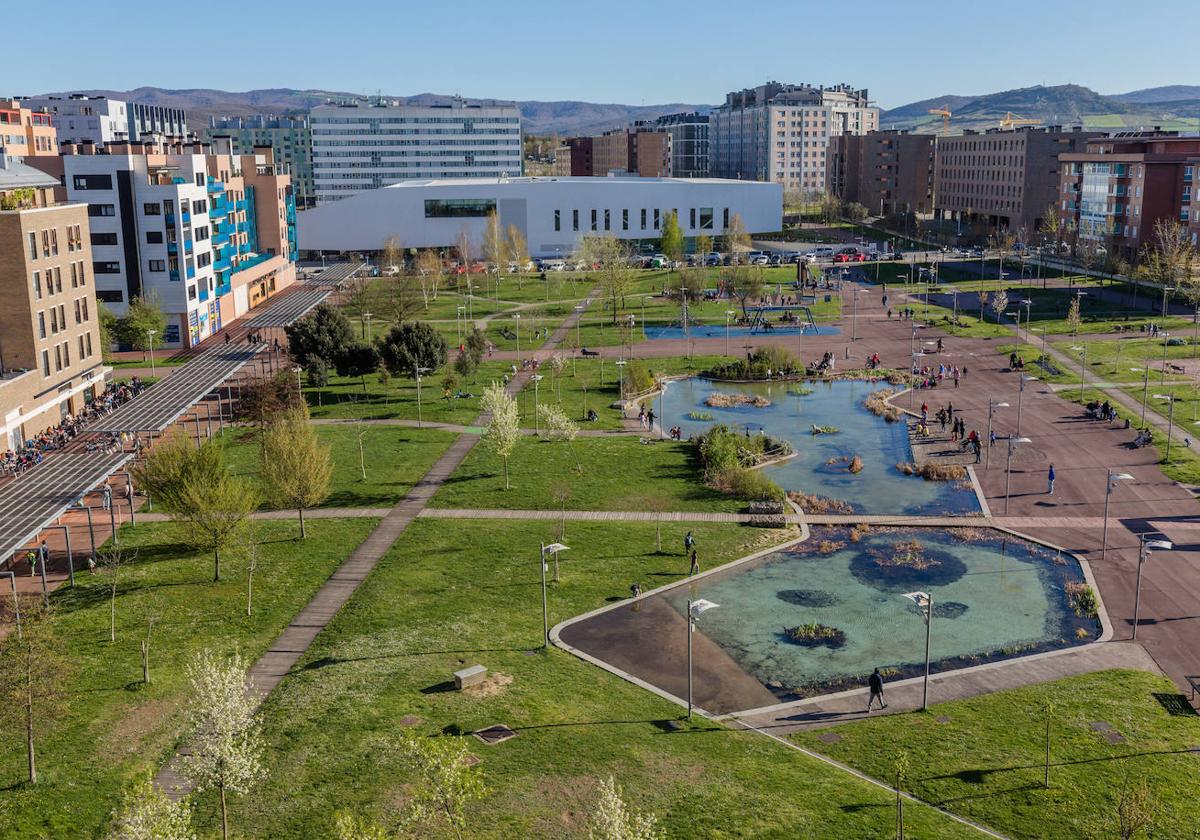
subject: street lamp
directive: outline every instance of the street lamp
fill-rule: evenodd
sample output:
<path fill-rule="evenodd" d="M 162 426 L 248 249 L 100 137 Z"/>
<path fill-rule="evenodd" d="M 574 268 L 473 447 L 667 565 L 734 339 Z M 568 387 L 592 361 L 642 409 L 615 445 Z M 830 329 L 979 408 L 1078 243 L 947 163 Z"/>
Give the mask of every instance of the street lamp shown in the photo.
<path fill-rule="evenodd" d="M 516 359 L 519 367 L 521 362 L 520 353 L 519 322 L 521 317 L 520 313 L 514 313 L 513 316 L 515 326 L 516 346 Z"/>
<path fill-rule="evenodd" d="M 856 285 L 853 290 L 852 326 L 852 341 L 856 341 L 857 337 L 857 299 L 860 286 Z M 926 310 L 928 306 L 928 294 L 926 294 Z"/>
<path fill-rule="evenodd" d="M 1048 330 L 1044 327 L 1040 327 L 1036 328 L 1028 328 L 1027 331 L 1038 332 L 1042 333 L 1042 344 L 1040 357 L 1044 362 L 1046 359 L 1046 343 Z"/>
<path fill-rule="evenodd" d="M 154 350 L 154 344 L 153 337 L 157 334 L 157 330 L 151 329 L 147 330 L 149 355 L 151 364 L 152 376 L 155 375 Z"/>
<path fill-rule="evenodd" d="M 1080 346 L 1073 345 L 1070 349 L 1080 353 L 1081 382 L 1080 387 L 1080 402 L 1082 405 L 1084 398 L 1084 393 L 1086 378 L 1086 370 L 1087 344 Z"/>
<path fill-rule="evenodd" d="M 421 394 L 421 374 L 430 372 L 430 368 L 418 366 L 415 369 L 415 375 L 417 390 L 418 426 L 423 428 Z"/>
<path fill-rule="evenodd" d="M 1011 436 L 1008 440 L 1008 446 L 1006 467 L 1005 514 L 1007 516 L 1009 512 L 1009 506 L 1011 475 L 1011 462 L 1016 446 L 1020 444 L 1030 443 L 1031 439 L 1024 437 L 1011 438 Z"/>
<path fill-rule="evenodd" d="M 688 719 L 691 720 L 693 709 L 693 647 L 692 636 L 695 631 L 696 622 L 700 615 L 710 609 L 720 606 L 706 599 L 688 600 L 688 642 L 687 647 L 688 669 Z"/>
<path fill-rule="evenodd" d="M 1167 359 L 1169 343 L 1168 341 L 1169 333 L 1161 330 L 1157 334 L 1163 338 L 1163 354 L 1161 375 L 1160 380 L 1160 384 L 1165 384 L 1165 379 L 1167 367 Z"/>
<path fill-rule="evenodd" d="M 1031 299 L 1023 299 L 1018 301 L 1018 307 L 1022 305 L 1026 306 L 1026 333 L 1028 334 L 1030 330 L 1031 311 L 1032 301 Z M 1018 322 L 1018 340 L 1020 336 L 1020 327 Z M 1019 307 L 1018 309 L 1018 321 L 1019 319 Z"/>
<path fill-rule="evenodd" d="M 614 364 L 619 367 L 618 374 L 619 396 L 619 400 L 622 404 L 622 414 L 624 417 L 624 390 L 623 367 L 627 364 L 627 360 L 622 358 L 615 361 Z"/>
<path fill-rule="evenodd" d="M 461 343 L 462 337 L 462 333 L 463 323 L 465 316 L 466 307 L 462 305 L 456 305 L 456 335 Z"/>
<path fill-rule="evenodd" d="M 541 544 L 540 556 L 541 566 L 541 579 L 543 626 L 542 649 L 547 648 L 549 639 L 548 606 L 546 573 L 548 565 L 546 559 L 547 555 L 553 555 L 555 562 L 555 578 L 557 582 L 557 552 L 570 549 L 562 543 L 552 543 L 550 544 Z"/>
<path fill-rule="evenodd" d="M 544 377 L 540 374 L 534 374 L 531 378 L 534 384 L 535 397 L 534 398 L 535 432 L 535 436 L 540 433 L 538 417 L 538 385 Z"/>
<path fill-rule="evenodd" d="M 731 320 L 736 314 L 735 310 L 730 309 L 725 311 L 726 323 L 726 356 L 730 356 L 730 326 Z"/>
<path fill-rule="evenodd" d="M 1168 463 L 1169 459 L 1172 439 L 1173 423 L 1173 411 L 1176 398 L 1171 395 L 1161 394 L 1155 394 L 1153 398 L 1167 400 L 1169 405 L 1168 418 L 1168 429 L 1166 447 L 1163 463 Z"/>
<path fill-rule="evenodd" d="M 908 598 L 916 604 L 921 611 L 926 627 L 925 650 L 925 661 L 922 708 L 924 712 L 928 707 L 928 690 L 930 667 L 930 655 L 931 623 L 933 603 L 931 594 L 921 591 L 905 593 L 903 597 Z"/>
<path fill-rule="evenodd" d="M 575 305 L 574 310 L 577 314 L 576 321 L 576 345 L 581 347 L 580 330 L 580 321 L 581 323 L 583 313 L 585 309 L 584 305 Z"/>
<path fill-rule="evenodd" d="M 1107 537 L 1109 517 L 1109 507 L 1111 495 L 1116 486 L 1118 481 L 1130 481 L 1135 480 L 1133 476 L 1127 473 L 1114 473 L 1111 469 L 1107 469 L 1104 515 L 1104 520 L 1102 536 L 1102 547 L 1101 560 L 1104 561 L 1106 557 L 1107 545 Z"/>
<path fill-rule="evenodd" d="M 1025 388 L 1025 383 L 1031 381 L 1038 381 L 1037 377 L 1021 374 L 1019 384 L 1018 404 L 1017 409 L 1016 428 L 1015 433 L 1020 436 L 1021 428 L 1022 402 L 1023 392 Z"/>
<path fill-rule="evenodd" d="M 297 385 L 298 402 L 303 402 L 303 398 L 301 376 L 302 368 L 297 365 L 292 368 L 293 373 L 296 373 Z"/>
<path fill-rule="evenodd" d="M 1173 543 L 1167 540 L 1157 539 L 1147 539 L 1147 534 L 1140 534 L 1139 538 L 1141 543 L 1140 548 L 1136 579 L 1132 639 L 1136 639 L 1139 620 L 1141 583 L 1142 577 L 1142 567 L 1148 559 L 1151 549 L 1169 550 L 1173 549 Z"/>
<path fill-rule="evenodd" d="M 1007 402 L 989 400 L 988 421 L 987 456 L 985 464 L 985 469 L 990 468 L 990 451 L 992 444 L 993 417 L 995 409 L 1010 407 Z"/>
<path fill-rule="evenodd" d="M 1149 370 L 1148 365 L 1141 367 L 1135 367 L 1128 369 L 1132 372 L 1143 372 L 1144 376 L 1143 389 L 1143 396 L 1141 420 L 1139 425 L 1145 428 L 1145 423 L 1146 411 L 1149 393 L 1148 392 L 1148 378 Z"/>
<path fill-rule="evenodd" d="M 370 312 L 362 312 L 363 330 L 363 337 L 364 341 L 367 340 L 370 330 L 370 322 L 374 314 Z"/>

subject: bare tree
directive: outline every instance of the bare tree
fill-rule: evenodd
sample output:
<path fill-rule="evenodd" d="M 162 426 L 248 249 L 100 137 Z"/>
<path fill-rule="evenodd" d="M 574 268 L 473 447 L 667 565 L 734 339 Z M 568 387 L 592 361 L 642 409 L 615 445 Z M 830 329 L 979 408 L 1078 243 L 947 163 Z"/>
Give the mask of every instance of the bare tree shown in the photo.
<path fill-rule="evenodd" d="M 98 567 L 106 582 L 106 586 L 109 590 L 110 610 L 110 642 L 116 642 L 115 626 L 116 604 L 122 569 L 136 557 L 136 552 L 127 558 L 119 547 L 112 547 L 102 552 L 99 557 Z"/>
<path fill-rule="evenodd" d="M 611 303 L 612 323 L 617 323 L 619 307 L 623 307 L 625 297 L 628 293 L 635 277 L 631 264 L 627 244 L 610 234 L 582 237 L 577 252 L 577 258 L 587 265 L 593 267 L 603 294 Z"/>
<path fill-rule="evenodd" d="M 257 568 L 258 560 L 259 556 L 257 543 L 251 540 L 247 543 L 245 552 L 247 563 L 247 597 L 246 614 L 249 618 L 252 614 L 253 596 L 253 582 L 254 574 Z"/>
<path fill-rule="evenodd" d="M 561 515 L 559 541 L 565 541 L 566 537 L 566 525 L 565 508 L 567 501 L 571 498 L 572 489 L 570 483 L 562 480 L 558 480 L 551 483 L 551 496 L 554 501 L 559 504 Z"/>
<path fill-rule="evenodd" d="M 455 241 L 455 249 L 459 262 L 462 267 L 469 282 L 469 274 L 475 251 L 469 227 L 465 222 L 461 227 Z"/>
<path fill-rule="evenodd" d="M 1133 840 L 1151 826 L 1157 809 L 1157 803 L 1146 778 L 1140 778 L 1132 784 L 1127 771 L 1118 801 L 1116 811 L 1116 820 L 1119 840 Z"/>
<path fill-rule="evenodd" d="M 442 260 L 436 251 L 429 248 L 421 251 L 417 257 L 415 265 L 416 273 L 419 280 L 423 302 L 425 310 L 429 309 L 430 301 L 437 298 L 444 269 Z"/>
<path fill-rule="evenodd" d="M 519 228 L 515 225 L 509 225 L 507 232 L 507 242 L 506 247 L 508 260 L 515 264 L 519 290 L 523 288 L 523 280 L 525 272 L 530 260 L 526 238 Z M 547 301 L 549 293 L 549 283 L 547 280 L 546 289 Z"/>
<path fill-rule="evenodd" d="M 405 255 L 402 241 L 398 235 L 390 235 L 383 241 L 382 258 L 385 270 L 389 273 L 403 273 L 405 269 Z"/>
<path fill-rule="evenodd" d="M 731 218 L 724 234 L 725 251 L 739 261 L 743 254 L 751 250 L 751 241 L 740 214 L 734 213 Z"/>
<path fill-rule="evenodd" d="M 55 717 L 47 711 L 58 708 L 64 696 L 69 664 L 55 630 L 52 614 L 40 599 L 21 597 L 22 630 L 21 634 L 11 634 L 0 641 L 0 721 L 22 731 L 26 742 L 28 777 L 30 785 L 38 782 L 35 740 L 40 728 Z"/>

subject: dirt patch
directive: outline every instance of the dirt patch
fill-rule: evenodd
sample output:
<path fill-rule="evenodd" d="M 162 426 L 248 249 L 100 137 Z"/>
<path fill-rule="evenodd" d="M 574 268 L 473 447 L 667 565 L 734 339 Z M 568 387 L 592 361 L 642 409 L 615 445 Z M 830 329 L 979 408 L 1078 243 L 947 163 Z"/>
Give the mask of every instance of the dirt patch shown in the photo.
<path fill-rule="evenodd" d="M 490 697 L 500 695 L 513 681 L 513 676 L 497 672 L 492 672 L 481 682 L 467 687 L 462 690 L 463 694 L 474 697 Z"/>
<path fill-rule="evenodd" d="M 105 740 L 109 751 L 122 755 L 130 755 L 142 752 L 142 746 L 147 739 L 159 734 L 164 724 L 173 714 L 175 704 L 165 699 L 157 699 L 142 703 L 129 709 L 124 717 L 113 722 L 106 733 Z"/>

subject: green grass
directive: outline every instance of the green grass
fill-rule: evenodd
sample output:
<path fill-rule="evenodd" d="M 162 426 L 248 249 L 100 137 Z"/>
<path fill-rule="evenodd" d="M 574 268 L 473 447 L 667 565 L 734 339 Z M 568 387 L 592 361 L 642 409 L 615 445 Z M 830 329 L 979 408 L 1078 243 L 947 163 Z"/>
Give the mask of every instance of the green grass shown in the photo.
<path fill-rule="evenodd" d="M 1027 344 L 1003 344 L 995 347 L 996 352 L 1006 357 L 1015 352 L 1025 360 L 1025 373 L 1035 376 L 1042 381 L 1059 384 L 1078 384 L 1080 380 L 1077 367 L 1073 373 L 1071 369 L 1063 369 L 1063 365 L 1052 358 L 1048 360 L 1048 364 L 1058 369 L 1056 374 L 1037 364 L 1037 360 L 1042 356 L 1041 347 Z"/>
<path fill-rule="evenodd" d="M 1151 388 L 1161 381 L 1165 348 L 1168 366 L 1172 360 L 1191 359 L 1196 356 L 1196 348 L 1188 346 L 1164 346 L 1164 338 L 1130 338 L 1098 340 L 1059 341 L 1053 344 L 1054 349 L 1071 357 L 1077 366 L 1085 351 L 1090 378 L 1099 378 L 1106 382 L 1131 383 L 1141 383 L 1145 376 L 1144 370 L 1148 365 Z M 1168 367 L 1166 380 L 1185 378 L 1181 375 Z"/>
<path fill-rule="evenodd" d="M 516 738 L 491 748 L 467 739 L 490 793 L 469 807 L 467 836 L 482 838 L 544 837 L 583 838 L 599 779 L 614 774 L 634 807 L 657 814 L 669 837 L 799 837 L 850 838 L 886 836 L 893 818 L 887 793 L 753 733 L 734 731 L 698 718 L 672 734 L 660 724 L 681 717 L 682 709 L 556 648 L 536 653 L 541 631 L 537 544 L 558 538 L 556 523 L 416 520 L 265 706 L 269 777 L 250 798 L 232 801 L 234 827 L 239 835 L 259 837 L 328 837 L 338 809 L 390 822 L 403 805 L 410 772 L 388 752 L 405 715 L 417 716 L 416 733 L 448 738 L 502 721 L 520 732 Z M 550 623 L 626 596 L 632 580 L 656 586 L 687 571 L 680 549 L 684 525 L 663 526 L 665 556 L 654 551 L 654 526 L 649 524 L 568 523 L 561 584 L 549 584 Z M 695 527 L 699 544 L 714 564 L 746 554 L 754 542 L 773 536 L 729 525 Z M 926 808 L 912 807 L 909 828 L 914 837 L 956 838 L 978 836 Z M 453 671 L 477 662 L 501 679 L 490 693 L 466 694 L 444 690 Z M 216 826 L 214 797 L 206 794 L 199 802 L 202 822 L 211 832 Z M 449 832 L 435 829 L 419 836 L 447 837 Z"/>
<path fill-rule="evenodd" d="M 377 419 L 396 418 L 417 419 L 417 390 L 415 380 L 403 377 L 393 377 L 384 385 L 375 374 L 365 378 L 365 389 L 360 379 L 331 375 L 327 387 L 314 388 L 305 383 L 304 394 L 313 418 L 358 418 Z M 458 388 L 464 392 L 472 394 L 471 398 L 444 399 L 441 384 L 448 368 L 423 376 L 421 390 L 421 415 L 423 420 L 461 424 L 471 423 L 480 413 L 480 397 L 484 388 L 493 380 L 499 381 L 504 373 L 510 370 L 511 362 L 485 361 L 475 375 L 459 383 Z"/>
<path fill-rule="evenodd" d="M 129 369 L 152 368 L 148 356 L 145 360 L 138 359 L 110 360 L 104 362 L 116 370 Z M 171 356 L 164 357 L 158 354 L 162 351 L 156 351 L 154 362 L 154 367 L 173 367 L 182 365 L 191 360 L 190 358 Z"/>
<path fill-rule="evenodd" d="M 330 447 L 333 468 L 329 496 L 319 507 L 381 507 L 394 505 L 407 494 L 457 437 L 456 433 L 394 426 L 364 426 L 363 431 L 363 459 L 366 469 L 366 480 L 361 477 L 357 430 L 351 426 L 316 426 L 319 440 Z M 258 484 L 260 448 L 255 434 L 246 428 L 224 433 L 224 462 L 232 473 L 250 478 L 253 483 Z"/>
<path fill-rule="evenodd" d="M 1115 825 L 1117 802 L 1125 785 L 1145 779 L 1157 801 L 1150 837 L 1189 837 L 1200 819 L 1200 801 L 1193 794 L 1197 756 L 1189 750 L 1200 741 L 1200 719 L 1193 714 L 1173 716 L 1156 700 L 1156 695 L 1180 697 L 1170 680 L 1136 671 L 1106 671 L 934 706 L 926 713 L 899 714 L 857 722 L 832 729 L 843 739 L 831 745 L 819 740 L 815 731 L 793 735 L 792 740 L 877 776 L 888 775 L 896 751 L 907 753 L 911 768 L 906 790 L 1015 838 L 1109 838 L 1118 836 Z M 1050 788 L 1043 788 L 1045 702 L 1052 701 Z M 1114 745 L 1091 725 L 1102 720 L 1127 739 Z"/>
<path fill-rule="evenodd" d="M 502 460 L 482 445 L 475 447 L 430 503 L 433 507 L 527 509 L 559 509 L 552 492 L 558 483 L 569 484 L 571 496 L 566 508 L 577 510 L 649 510 L 653 504 L 662 504 L 664 510 L 686 510 L 739 512 L 745 504 L 701 485 L 699 467 L 694 461 L 690 443 L 665 440 L 643 445 L 636 436 L 577 438 L 571 445 L 528 437 L 522 439 L 509 459 L 510 489 L 505 490 Z M 576 457 L 583 468 L 578 472 Z"/>
<path fill-rule="evenodd" d="M 255 606 L 252 618 L 245 615 L 246 583 L 244 562 L 231 558 L 223 566 L 223 582 L 212 584 L 212 557 L 198 556 L 176 542 L 175 525 L 155 522 L 121 529 L 122 549 L 137 549 L 137 559 L 123 571 L 117 602 L 117 642 L 109 643 L 109 600 L 103 577 L 81 573 L 75 589 L 62 588 L 52 596 L 63 656 L 72 664 L 64 701 L 34 711 L 46 731 L 38 743 L 39 782 L 34 788 L 23 784 L 25 755 L 23 739 L 10 729 L 0 745 L 0 773 L 4 806 L 0 811 L 0 837 L 97 837 L 126 786 L 139 775 L 155 770 L 173 751 L 180 732 L 180 707 L 185 695 L 184 667 L 195 652 L 206 647 L 224 655 L 237 649 L 253 662 L 334 570 L 370 531 L 376 521 L 362 520 L 313 520 L 307 541 L 294 540 L 295 525 L 285 522 L 257 522 L 253 529 L 261 551 L 254 580 Z M 151 684 L 141 683 L 140 646 L 148 610 L 156 613 L 151 646 Z"/>

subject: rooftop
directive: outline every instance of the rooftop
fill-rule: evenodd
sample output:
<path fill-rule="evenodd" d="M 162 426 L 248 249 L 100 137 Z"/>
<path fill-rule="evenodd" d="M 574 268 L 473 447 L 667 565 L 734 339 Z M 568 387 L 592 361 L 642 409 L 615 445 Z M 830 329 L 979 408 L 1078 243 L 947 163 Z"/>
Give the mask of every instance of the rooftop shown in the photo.
<path fill-rule="evenodd" d="M 384 189 L 465 186 L 490 186 L 537 183 L 541 184 L 558 182 L 590 185 L 601 184 L 629 184 L 645 185 L 669 183 L 687 185 L 703 184 L 712 185 L 763 185 L 771 183 L 731 179 L 618 176 L 514 176 L 512 177 L 492 177 L 437 179 L 410 179 L 387 185 Z"/>

